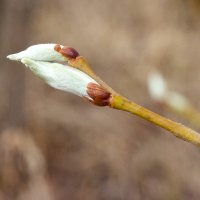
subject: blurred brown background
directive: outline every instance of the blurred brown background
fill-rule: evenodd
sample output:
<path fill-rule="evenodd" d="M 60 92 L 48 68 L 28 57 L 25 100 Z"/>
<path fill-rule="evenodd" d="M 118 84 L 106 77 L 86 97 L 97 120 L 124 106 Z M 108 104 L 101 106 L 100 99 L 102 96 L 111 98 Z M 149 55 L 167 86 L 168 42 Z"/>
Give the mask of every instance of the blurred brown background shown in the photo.
<path fill-rule="evenodd" d="M 128 0 L 124 1 L 116 0 L 56 0 L 0 0 L 0 91 L 0 199 L 4 200 L 62 200 L 66 199 L 75 200 L 179 200 L 200 200 L 200 153 L 197 147 L 177 139 L 159 128 L 134 116 L 107 108 L 98 108 L 83 101 L 79 97 L 50 88 L 21 64 L 7 60 L 6 55 L 20 51 L 31 45 L 41 43 L 59 43 L 75 47 L 81 55 L 85 56 L 98 75 L 115 89 L 132 100 L 172 119 L 190 126 L 188 122 L 166 109 L 155 104 L 149 96 L 147 89 L 147 77 L 151 69 L 156 68 L 163 73 L 171 87 L 188 97 L 195 107 L 200 110 L 200 95 L 199 91 L 200 71 L 200 0 Z"/>

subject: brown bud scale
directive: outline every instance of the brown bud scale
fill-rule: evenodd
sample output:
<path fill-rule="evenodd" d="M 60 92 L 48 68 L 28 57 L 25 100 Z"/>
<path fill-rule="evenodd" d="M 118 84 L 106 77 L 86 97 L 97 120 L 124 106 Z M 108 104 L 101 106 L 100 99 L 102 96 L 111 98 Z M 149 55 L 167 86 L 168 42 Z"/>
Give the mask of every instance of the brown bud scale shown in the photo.
<path fill-rule="evenodd" d="M 62 47 L 58 44 L 57 43 L 54 47 L 54 50 L 58 52 L 60 52 L 61 48 Z"/>
<path fill-rule="evenodd" d="M 101 106 L 106 106 L 110 105 L 111 93 L 106 90 L 105 88 L 100 85 L 93 83 L 89 83 L 87 87 L 87 92 L 89 96 L 90 96 L 92 100 L 91 102 L 96 105 Z"/>
<path fill-rule="evenodd" d="M 68 59 L 77 59 L 75 58 L 79 56 L 79 54 L 74 48 L 65 46 L 62 48 L 61 47 L 58 43 L 56 46 L 55 44 L 54 50 L 60 53 L 65 57 Z"/>

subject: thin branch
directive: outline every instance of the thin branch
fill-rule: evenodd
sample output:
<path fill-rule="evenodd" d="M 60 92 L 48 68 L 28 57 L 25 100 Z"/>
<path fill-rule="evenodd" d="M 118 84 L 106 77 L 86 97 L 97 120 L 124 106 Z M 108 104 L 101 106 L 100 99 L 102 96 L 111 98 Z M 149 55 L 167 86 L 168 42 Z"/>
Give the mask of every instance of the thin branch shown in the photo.
<path fill-rule="evenodd" d="M 111 107 L 116 109 L 126 111 L 133 114 L 138 116 L 163 128 L 167 130 L 173 134 L 175 136 L 179 138 L 197 145 L 200 146 L 200 134 L 193 130 L 179 123 L 177 123 L 173 121 L 159 115 L 135 103 L 130 101 L 123 97 L 119 95 L 115 96 L 113 96 L 111 104 Z"/>

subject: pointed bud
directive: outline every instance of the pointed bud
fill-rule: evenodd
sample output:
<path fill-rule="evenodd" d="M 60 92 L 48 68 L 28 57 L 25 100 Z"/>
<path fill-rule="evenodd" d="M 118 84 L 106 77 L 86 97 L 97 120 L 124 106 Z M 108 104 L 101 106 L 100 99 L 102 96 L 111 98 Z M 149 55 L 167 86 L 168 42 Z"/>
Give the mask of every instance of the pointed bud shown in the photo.
<path fill-rule="evenodd" d="M 79 96 L 88 98 L 89 100 L 93 100 L 90 96 L 87 91 L 88 90 L 87 86 L 91 83 L 98 85 L 98 83 L 89 76 L 83 72 L 77 69 L 73 68 L 69 66 L 58 63 L 54 63 L 41 61 L 35 61 L 31 59 L 25 58 L 20 61 L 23 63 L 29 68 L 33 71 L 34 74 L 38 76 L 42 79 L 49 85 L 57 89 L 73 93 Z"/>
<path fill-rule="evenodd" d="M 21 52 L 7 56 L 8 59 L 20 61 L 24 64 L 36 75 L 45 81 L 49 85 L 57 89 L 73 93 L 77 95 L 82 97 L 86 97 L 88 100 L 96 105 L 103 106 L 109 105 L 110 101 L 111 93 L 109 92 L 102 86 L 96 81 L 96 77 L 85 61 L 74 48 L 60 45 L 58 44 L 41 44 L 32 46 Z M 67 60 L 67 64 L 66 65 L 60 63 Z"/>
<path fill-rule="evenodd" d="M 35 45 L 31 46 L 25 50 L 18 53 L 7 56 L 8 59 L 13 60 L 19 61 L 23 59 L 24 58 L 29 58 L 33 60 L 41 61 L 45 61 L 52 62 L 50 61 L 59 62 L 67 61 L 67 58 L 57 51 L 55 49 L 56 44 L 37 44 L 39 45 Z M 64 47 L 60 45 L 61 49 L 62 48 Z"/>

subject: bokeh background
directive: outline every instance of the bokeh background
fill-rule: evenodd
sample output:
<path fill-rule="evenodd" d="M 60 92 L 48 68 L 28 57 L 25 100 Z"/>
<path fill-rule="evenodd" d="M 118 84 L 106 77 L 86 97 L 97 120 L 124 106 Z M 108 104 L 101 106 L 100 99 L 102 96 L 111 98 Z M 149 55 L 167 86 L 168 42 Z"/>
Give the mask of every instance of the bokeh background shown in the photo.
<path fill-rule="evenodd" d="M 138 103 L 172 119 L 195 128 L 187 121 L 164 107 L 157 104 L 150 98 L 147 88 L 147 78 L 150 70 L 156 68 L 164 75 L 170 87 L 186 96 L 196 108 L 200 110 L 200 95 L 199 91 L 200 73 L 200 0 L 124 0 L 76 0 L 0 0 L 0 138 L 0 200 L 66 200 L 123 200 L 200 200 L 200 152 L 197 147 L 177 139 L 159 128 L 130 114 L 106 108 L 96 107 L 71 94 L 50 88 L 21 64 L 7 60 L 6 56 L 24 49 L 31 45 L 41 43 L 58 43 L 72 46 L 78 50 L 81 55 L 85 56 L 97 74 L 106 82 L 119 92 Z"/>

